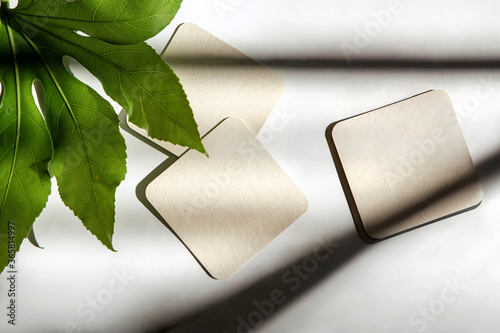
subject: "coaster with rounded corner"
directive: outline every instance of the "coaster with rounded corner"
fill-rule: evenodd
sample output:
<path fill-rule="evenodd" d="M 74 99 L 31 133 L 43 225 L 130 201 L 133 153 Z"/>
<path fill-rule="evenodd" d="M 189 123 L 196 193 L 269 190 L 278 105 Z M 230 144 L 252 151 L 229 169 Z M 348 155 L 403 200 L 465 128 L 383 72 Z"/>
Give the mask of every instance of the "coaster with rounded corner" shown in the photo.
<path fill-rule="evenodd" d="M 328 127 L 326 134 L 343 188 L 359 233 L 367 241 L 380 240 L 478 206 L 482 199 L 482 188 L 478 178 L 456 115 L 449 97 L 444 91 L 433 90 L 393 104 L 334 123 Z"/>
<path fill-rule="evenodd" d="M 179 26 L 165 49 L 162 57 L 172 68 L 179 78 L 188 97 L 201 137 L 226 117 L 237 117 L 244 121 L 254 135 L 259 132 L 284 90 L 284 80 L 280 75 L 259 63 L 192 23 L 186 23 Z M 178 156 L 187 150 L 187 148 L 159 140 L 153 139 L 156 144 Z M 129 122 L 130 128 L 147 138 L 146 131 Z"/>
<path fill-rule="evenodd" d="M 305 212 L 308 206 L 307 200 L 300 190 L 256 139 L 253 134 L 241 120 L 234 118 L 227 118 L 203 138 L 203 143 L 210 155 L 209 157 L 190 149 L 146 186 L 146 196 L 148 200 L 174 232 L 212 277 L 219 279 L 227 278 L 243 265 Z"/>

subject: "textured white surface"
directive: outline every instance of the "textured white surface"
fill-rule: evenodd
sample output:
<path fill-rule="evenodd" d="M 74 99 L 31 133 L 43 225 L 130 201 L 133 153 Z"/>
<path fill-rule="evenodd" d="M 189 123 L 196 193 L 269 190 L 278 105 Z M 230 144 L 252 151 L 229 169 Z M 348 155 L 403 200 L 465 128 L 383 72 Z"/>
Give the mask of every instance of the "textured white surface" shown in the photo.
<path fill-rule="evenodd" d="M 218 281 L 209 278 L 175 237 L 134 197 L 137 184 L 166 157 L 123 131 L 128 148 L 128 175 L 117 194 L 117 219 L 114 243 L 117 253 L 108 252 L 60 202 L 55 185 L 47 207 L 35 224 L 38 240 L 45 249 L 39 250 L 25 242 L 19 255 L 19 324 L 14 330 L 1 319 L 0 332 L 72 332 L 64 327 L 74 321 L 82 332 L 142 332 L 177 323 L 197 313 L 199 320 L 207 318 L 205 309 L 212 309 L 213 325 L 190 330 L 197 333 L 219 325 L 213 332 L 237 332 L 238 317 L 247 319 L 256 309 L 253 302 L 268 299 L 271 291 L 281 289 L 288 299 L 255 331 L 268 332 L 360 333 L 415 332 L 497 332 L 500 322 L 496 309 L 500 308 L 500 248 L 497 243 L 500 238 L 500 179 L 497 162 L 492 169 L 483 164 L 500 151 L 500 68 L 486 66 L 404 65 L 405 59 L 494 59 L 500 57 L 500 21 L 495 14 L 500 11 L 500 3 L 495 1 L 428 0 L 424 1 L 401 1 L 405 8 L 357 57 L 361 59 L 400 57 L 402 66 L 358 66 L 343 64 L 305 67 L 302 62 L 274 64 L 271 68 L 286 78 L 285 92 L 258 136 L 265 147 L 308 198 L 310 210 L 230 279 Z M 372 246 L 365 246 L 357 242 L 355 228 L 325 140 L 325 129 L 331 123 L 430 89 L 442 89 L 448 92 L 457 111 L 464 135 L 484 188 L 484 201 L 476 210 L 410 232 Z M 261 0 L 241 1 L 220 18 L 211 0 L 185 0 L 178 16 L 168 28 L 149 42 L 160 52 L 179 23 L 193 22 L 255 59 L 342 59 L 339 43 L 352 43 L 356 27 L 363 27 L 372 20 L 371 11 L 387 9 L 387 1 Z M 297 286 L 282 277 L 292 268 L 292 263 L 308 258 L 318 244 L 318 239 L 332 239 L 341 245 L 336 254 L 324 261 Z M 81 305 L 108 288 L 114 272 L 123 270 L 135 277 L 110 303 L 94 311 L 94 319 L 80 314 Z M 440 312 L 439 301 L 449 282 L 454 283 L 457 278 L 466 288 Z M 490 87 L 490 94 L 479 99 L 476 95 L 478 87 Z M 0 302 L 4 297 L 7 283 L 3 274 L 0 278 Z M 419 312 L 432 306 L 436 308 L 428 321 Z M 474 98 L 478 99 L 477 109 L 464 107 Z M 226 307 L 214 306 L 217 301 L 225 301 Z M 95 88 L 102 92 L 97 82 L 90 80 Z M 248 287 L 253 287 L 251 294 L 243 291 Z"/>

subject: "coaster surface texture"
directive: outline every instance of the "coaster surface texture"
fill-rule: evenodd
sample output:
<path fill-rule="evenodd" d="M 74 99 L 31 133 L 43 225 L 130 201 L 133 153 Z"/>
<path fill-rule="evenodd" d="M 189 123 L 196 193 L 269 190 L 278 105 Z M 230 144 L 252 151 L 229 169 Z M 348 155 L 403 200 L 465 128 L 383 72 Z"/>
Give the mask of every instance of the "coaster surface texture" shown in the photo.
<path fill-rule="evenodd" d="M 280 75 L 259 63 L 192 23 L 186 23 L 179 26 L 164 51 L 163 58 L 172 68 L 178 77 L 189 99 L 200 134 L 204 135 L 226 117 L 237 117 L 244 121 L 254 135 L 258 133 L 276 104 L 284 89 L 284 80 Z M 187 150 L 185 147 L 154 139 L 155 143 L 178 156 Z M 132 129 L 147 137 L 146 131 L 129 122 Z"/>
<path fill-rule="evenodd" d="M 244 264 L 306 211 L 308 204 L 304 195 L 257 140 L 241 120 L 229 117 L 203 138 L 203 143 L 210 154 L 209 158 L 193 150 L 188 151 L 147 186 L 146 191 L 147 198 L 176 234 L 213 278 L 220 279 L 227 278 Z"/>
<path fill-rule="evenodd" d="M 365 232 L 370 239 L 379 240 L 472 208 L 480 204 L 482 197 L 482 189 L 449 96 L 443 91 L 433 90 L 385 107 L 340 121 L 332 125 L 330 134 L 334 145 L 332 152 L 349 204 L 359 231 Z"/>

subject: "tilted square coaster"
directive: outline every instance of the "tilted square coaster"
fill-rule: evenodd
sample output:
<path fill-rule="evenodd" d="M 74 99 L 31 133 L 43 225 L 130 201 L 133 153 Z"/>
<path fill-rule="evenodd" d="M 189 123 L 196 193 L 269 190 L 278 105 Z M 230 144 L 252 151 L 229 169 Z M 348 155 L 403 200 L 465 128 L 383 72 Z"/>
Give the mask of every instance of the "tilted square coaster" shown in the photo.
<path fill-rule="evenodd" d="M 476 207 L 482 201 L 482 189 L 449 96 L 444 91 L 430 91 L 397 103 L 334 123 L 328 128 L 326 134 L 329 141 L 335 163 L 359 233 L 367 241 L 374 241 L 386 238 L 439 219 Z"/>
<path fill-rule="evenodd" d="M 260 144 L 242 121 L 235 118 L 228 118 L 216 127 L 203 138 L 203 143 L 210 155 L 210 158 L 190 149 L 146 187 L 146 197 L 180 239 L 204 267 L 213 278 L 220 279 L 227 278 L 244 264 L 307 210 L 308 203 L 303 194 L 269 154 Z"/>
<path fill-rule="evenodd" d="M 284 88 L 284 80 L 280 75 L 259 63 L 192 23 L 186 23 L 179 26 L 167 46 L 162 57 L 172 68 L 178 77 L 189 99 L 200 134 L 204 135 L 226 117 L 237 117 L 243 120 L 253 134 L 257 135 L 283 92 Z M 153 139 L 156 144 L 178 156 L 188 149 L 183 147 L 159 140 Z M 129 127 L 147 138 L 146 131 L 129 122 Z"/>

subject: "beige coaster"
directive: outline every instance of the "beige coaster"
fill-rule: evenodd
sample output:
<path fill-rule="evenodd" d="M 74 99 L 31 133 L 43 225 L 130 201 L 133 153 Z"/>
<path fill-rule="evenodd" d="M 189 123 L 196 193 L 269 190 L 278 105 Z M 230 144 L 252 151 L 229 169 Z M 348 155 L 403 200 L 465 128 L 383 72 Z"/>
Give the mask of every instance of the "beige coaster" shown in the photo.
<path fill-rule="evenodd" d="M 190 149 L 179 159 L 147 186 L 146 195 L 149 201 L 198 260 L 215 279 L 223 279 L 228 277 L 244 264 L 307 210 L 307 199 L 286 174 L 255 138 L 252 132 L 239 119 L 229 117 L 203 138 L 203 143 L 210 154 L 210 158 Z"/>
<path fill-rule="evenodd" d="M 284 81 L 282 77 L 194 24 L 187 23 L 179 26 L 164 52 L 163 57 L 178 76 L 185 90 L 193 110 L 200 134 L 204 135 L 226 117 L 237 117 L 243 120 L 253 134 L 257 135 L 284 90 Z M 156 140 L 152 140 L 157 144 L 178 156 L 187 148 Z M 132 124 L 128 123 L 132 129 L 147 137 L 146 131 Z"/>
<path fill-rule="evenodd" d="M 370 240 L 379 240 L 477 206 L 482 201 L 482 189 L 477 176 L 449 96 L 444 91 L 430 91 L 406 100 L 338 122 L 330 127 L 333 140 L 332 151 L 358 230 L 366 233 Z"/>

